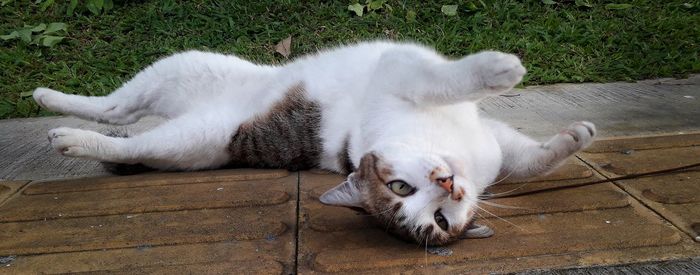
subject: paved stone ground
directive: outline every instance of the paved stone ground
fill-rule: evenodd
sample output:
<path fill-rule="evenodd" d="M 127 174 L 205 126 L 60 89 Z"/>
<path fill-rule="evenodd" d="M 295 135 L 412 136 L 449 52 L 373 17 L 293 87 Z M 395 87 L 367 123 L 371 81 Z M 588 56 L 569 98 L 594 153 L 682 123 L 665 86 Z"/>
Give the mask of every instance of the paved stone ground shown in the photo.
<path fill-rule="evenodd" d="M 341 176 L 312 171 L 297 173 L 275 170 L 225 170 L 189 173 L 155 173 L 124 177 L 107 177 L 95 162 L 63 158 L 52 152 L 44 135 L 49 128 L 67 126 L 97 129 L 103 126 L 70 118 L 52 118 L 0 120 L 0 273 L 19 274 L 48 273 L 275 273 L 467 273 L 536 272 L 555 269 L 560 273 L 631 271 L 652 273 L 665 271 L 693 273 L 700 263 L 700 169 L 513 198 L 498 199 L 493 202 L 518 208 L 505 208 L 483 205 L 480 222 L 492 226 L 497 234 L 490 239 L 466 240 L 444 247 L 427 247 L 406 243 L 388 236 L 380 226 L 350 210 L 320 205 L 316 197 L 341 180 Z M 542 86 L 513 91 L 514 96 L 489 99 L 481 105 L 485 113 L 516 125 L 524 132 L 544 139 L 573 121 L 585 119 L 595 122 L 604 138 L 553 174 L 526 182 L 508 182 L 491 187 L 493 193 L 515 190 L 522 192 L 668 168 L 694 163 L 700 160 L 700 75 L 682 80 L 670 79 L 629 83 Z M 151 119 L 129 128 L 137 132 L 159 123 Z M 615 265 L 584 270 L 569 268 Z"/>

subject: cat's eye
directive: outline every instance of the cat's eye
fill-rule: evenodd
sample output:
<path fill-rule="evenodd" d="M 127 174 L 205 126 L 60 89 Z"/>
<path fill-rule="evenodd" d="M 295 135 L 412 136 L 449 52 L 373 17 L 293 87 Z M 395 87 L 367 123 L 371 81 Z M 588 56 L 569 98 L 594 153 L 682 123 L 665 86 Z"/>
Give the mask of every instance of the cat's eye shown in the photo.
<path fill-rule="evenodd" d="M 437 225 L 442 229 L 446 231 L 448 230 L 449 224 L 448 222 L 441 212 L 439 208 L 434 214 L 434 218 Z"/>
<path fill-rule="evenodd" d="M 396 180 L 388 183 L 387 186 L 392 192 L 400 196 L 408 196 L 413 194 L 414 193 L 416 189 L 407 183 L 401 180 Z"/>

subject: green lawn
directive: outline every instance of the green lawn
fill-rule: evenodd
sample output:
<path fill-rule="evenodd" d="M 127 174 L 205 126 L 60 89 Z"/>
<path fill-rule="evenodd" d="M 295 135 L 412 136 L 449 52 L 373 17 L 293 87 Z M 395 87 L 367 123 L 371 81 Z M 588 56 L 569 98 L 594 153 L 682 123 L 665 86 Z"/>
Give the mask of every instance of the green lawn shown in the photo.
<path fill-rule="evenodd" d="M 18 40 L 0 41 L 0 118 L 40 116 L 50 114 L 40 110 L 32 101 L 29 92 L 39 85 L 73 93 L 101 95 L 109 92 L 142 68 L 160 57 L 187 49 L 200 49 L 231 53 L 260 62 L 285 62 L 285 58 L 274 52 L 275 44 L 289 36 L 293 37 L 291 58 L 326 46 L 373 38 L 413 40 L 431 45 L 449 56 L 459 56 L 485 49 L 494 49 L 519 54 L 529 71 L 523 84 L 528 85 L 564 82 L 595 82 L 642 79 L 673 76 L 680 77 L 700 71 L 700 0 L 670 1 L 594 1 L 555 0 L 556 4 L 546 4 L 541 0 L 500 0 L 443 1 L 433 4 L 421 3 L 433 1 L 387 1 L 390 6 L 359 16 L 348 10 L 349 1 L 295 1 L 291 0 L 241 1 L 215 0 L 172 1 L 156 0 L 115 0 L 114 9 L 96 16 L 85 10 L 70 16 L 66 15 L 67 0 L 41 11 L 35 0 L 1 0 L 8 3 L 0 8 L 0 34 L 6 34 L 27 24 L 63 22 L 68 25 L 67 37 L 60 43 L 50 48 L 27 44 Z M 449 16 L 440 12 L 443 4 L 458 4 L 457 16 Z M 605 5 L 613 3 L 631 3 L 631 8 L 617 10 Z M 580 6 L 584 2 L 591 3 L 592 7 Z"/>

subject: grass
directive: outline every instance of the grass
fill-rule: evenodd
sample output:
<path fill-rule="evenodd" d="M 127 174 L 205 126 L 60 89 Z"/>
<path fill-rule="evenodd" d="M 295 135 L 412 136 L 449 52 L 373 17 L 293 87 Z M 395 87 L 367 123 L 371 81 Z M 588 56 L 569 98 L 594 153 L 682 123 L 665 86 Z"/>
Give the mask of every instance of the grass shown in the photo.
<path fill-rule="evenodd" d="M 102 95 L 110 92 L 145 66 L 159 58 L 186 49 L 198 49 L 232 53 L 258 62 L 273 63 L 285 62 L 285 58 L 274 52 L 274 45 L 288 36 L 293 37 L 291 58 L 327 46 L 367 39 L 382 38 L 421 41 L 450 56 L 459 56 L 485 49 L 494 49 L 520 54 L 529 72 L 523 84 L 528 85 L 564 82 L 597 82 L 683 76 L 700 71 L 700 1 L 685 0 L 681 1 L 590 1 L 592 8 L 577 6 L 573 0 L 556 0 L 557 4 L 549 5 L 540 0 L 475 0 L 430 4 L 423 1 L 387 1 L 390 6 L 359 17 L 347 9 L 349 1 L 297 1 L 291 0 L 239 1 L 212 0 L 168 1 L 159 0 L 141 1 L 116 0 L 114 9 L 102 15 L 93 15 L 86 11 L 68 17 L 65 12 L 66 4 L 56 4 L 42 12 L 34 1 L 18 0 L 0 7 L 0 34 L 7 34 L 25 24 L 64 22 L 68 24 L 67 39 L 50 49 L 17 41 L 0 41 L 0 118 L 41 116 L 52 114 L 37 108 L 29 92 L 40 85 L 77 94 Z M 442 4 L 459 4 L 457 16 L 447 16 L 441 12 Z M 631 8 L 620 10 L 606 9 L 606 3 L 630 3 Z M 470 12 L 471 4 L 478 9 Z"/>

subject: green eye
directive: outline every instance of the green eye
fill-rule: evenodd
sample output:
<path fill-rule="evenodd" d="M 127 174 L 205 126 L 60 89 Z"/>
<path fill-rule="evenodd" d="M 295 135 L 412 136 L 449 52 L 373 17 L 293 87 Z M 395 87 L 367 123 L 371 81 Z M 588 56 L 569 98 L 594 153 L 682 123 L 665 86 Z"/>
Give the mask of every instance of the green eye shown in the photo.
<path fill-rule="evenodd" d="M 388 188 L 394 193 L 400 196 L 406 196 L 411 195 L 414 193 L 416 189 L 410 185 L 403 181 L 399 180 L 394 180 L 396 181 L 392 181 L 387 184 Z"/>

